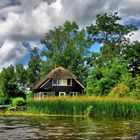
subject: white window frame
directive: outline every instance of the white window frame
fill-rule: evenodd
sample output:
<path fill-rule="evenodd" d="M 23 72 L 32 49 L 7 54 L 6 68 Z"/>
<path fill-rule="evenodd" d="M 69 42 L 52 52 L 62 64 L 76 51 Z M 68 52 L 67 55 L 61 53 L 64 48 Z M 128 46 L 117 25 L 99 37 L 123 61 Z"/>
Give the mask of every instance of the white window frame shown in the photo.
<path fill-rule="evenodd" d="M 59 97 L 64 96 L 66 96 L 66 92 L 59 92 Z M 61 95 L 62 94 L 64 95 Z"/>
<path fill-rule="evenodd" d="M 68 79 L 64 79 L 54 78 L 52 80 L 52 86 L 72 86 L 72 79 L 70 79 L 71 81 L 70 80 L 70 85 L 68 85 Z M 66 84 L 62 83 L 65 81 L 63 80 L 66 80 Z M 54 80 L 56 80 L 56 84 L 54 84 Z"/>
<path fill-rule="evenodd" d="M 59 79 L 58 77 L 57 82 L 57 86 L 63 86 L 63 79 Z"/>

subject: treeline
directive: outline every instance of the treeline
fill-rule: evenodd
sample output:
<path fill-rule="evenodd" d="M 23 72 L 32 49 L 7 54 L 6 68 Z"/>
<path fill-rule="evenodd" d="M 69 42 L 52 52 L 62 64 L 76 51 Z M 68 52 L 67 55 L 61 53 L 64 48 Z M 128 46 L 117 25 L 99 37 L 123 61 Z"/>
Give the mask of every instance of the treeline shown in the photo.
<path fill-rule="evenodd" d="M 58 66 L 61 66 L 67 69 L 76 75 L 84 83 L 86 87 L 85 94 L 92 95 L 100 95 L 117 96 L 121 97 L 126 96 L 140 98 L 140 42 L 136 41 L 131 43 L 129 38 L 133 33 L 134 31 L 138 30 L 136 26 L 130 25 L 124 25 L 120 24 L 121 18 L 117 13 L 106 13 L 102 15 L 97 15 L 95 23 L 88 26 L 84 28 L 79 27 L 76 22 L 72 22 L 66 21 L 62 26 L 56 27 L 48 32 L 41 41 L 42 44 L 44 44 L 44 49 L 34 48 L 30 53 L 30 60 L 26 68 L 21 64 L 16 65 L 15 67 L 11 66 L 7 68 L 4 68 L 0 74 L 0 96 L 13 97 L 21 96 L 25 96 L 26 89 L 31 89 L 35 82 L 37 81 L 51 70 Z M 92 48 L 98 46 L 94 44 L 100 44 L 100 51 L 93 51 Z"/>

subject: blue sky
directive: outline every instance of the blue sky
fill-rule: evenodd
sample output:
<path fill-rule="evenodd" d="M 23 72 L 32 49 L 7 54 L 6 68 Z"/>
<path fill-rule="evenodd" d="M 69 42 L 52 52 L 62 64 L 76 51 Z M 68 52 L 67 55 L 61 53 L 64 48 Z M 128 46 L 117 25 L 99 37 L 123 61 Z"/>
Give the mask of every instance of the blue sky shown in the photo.
<path fill-rule="evenodd" d="M 117 11 L 122 18 L 121 24 L 128 24 L 132 23 L 140 28 L 140 1 L 138 0 L 88 0 L 84 1 L 80 0 L 1 0 L 0 3 L 0 57 L 1 55 L 0 64 L 0 69 L 7 67 L 12 64 L 13 65 L 20 63 L 27 64 L 29 60 L 29 52 L 31 48 L 37 47 L 41 49 L 42 47 L 38 41 L 51 29 L 58 26 L 63 24 L 67 20 L 72 21 L 76 21 L 82 28 L 90 24 L 95 22 L 95 18 L 97 14 L 100 14 L 106 12 L 112 12 Z M 131 37 L 131 41 L 140 40 L 140 30 Z M 90 50 L 99 51 L 99 47 L 97 44 Z"/>

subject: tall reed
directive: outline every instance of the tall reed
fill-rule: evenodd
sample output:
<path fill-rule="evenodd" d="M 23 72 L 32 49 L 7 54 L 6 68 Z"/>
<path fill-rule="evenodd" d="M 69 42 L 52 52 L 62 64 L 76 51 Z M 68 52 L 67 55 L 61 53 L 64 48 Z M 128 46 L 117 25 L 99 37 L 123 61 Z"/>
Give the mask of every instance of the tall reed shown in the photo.
<path fill-rule="evenodd" d="M 53 97 L 42 99 L 34 99 L 27 103 L 27 111 L 33 113 L 41 113 L 45 114 L 68 115 L 72 115 L 91 116 L 102 116 L 121 117 L 139 117 L 140 115 L 140 100 L 136 100 L 128 98 L 117 98 L 101 97 L 97 97 L 91 96 L 89 97 L 83 96 L 81 97 L 60 97 L 62 98 L 57 97 Z"/>

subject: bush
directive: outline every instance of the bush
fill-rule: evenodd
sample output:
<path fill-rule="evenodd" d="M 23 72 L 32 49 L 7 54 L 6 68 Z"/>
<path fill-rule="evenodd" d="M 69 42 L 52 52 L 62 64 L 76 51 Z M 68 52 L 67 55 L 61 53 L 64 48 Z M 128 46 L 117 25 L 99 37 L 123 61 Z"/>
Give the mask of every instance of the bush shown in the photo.
<path fill-rule="evenodd" d="M 118 84 L 117 85 L 117 86 L 113 88 L 112 89 L 110 93 L 109 92 L 109 96 L 114 97 L 128 97 L 129 95 L 129 87 L 121 83 L 120 83 Z"/>
<path fill-rule="evenodd" d="M 3 105 L 5 100 L 5 98 L 4 97 L 0 97 L 0 105 Z"/>
<path fill-rule="evenodd" d="M 100 92 L 101 95 L 106 95 L 111 91 L 111 87 L 114 87 L 115 83 L 112 79 L 108 78 L 102 78 L 98 83 L 98 85 Z"/>
<path fill-rule="evenodd" d="M 33 95 L 32 91 L 30 91 L 26 93 L 26 101 L 30 101 L 31 100 Z"/>
<path fill-rule="evenodd" d="M 4 97 L 0 97 L 0 105 L 6 105 L 11 104 L 11 100 L 8 98 Z"/>
<path fill-rule="evenodd" d="M 129 96 L 135 99 L 139 99 L 140 101 L 140 91 L 133 90 L 133 91 L 129 93 Z"/>
<path fill-rule="evenodd" d="M 18 98 L 13 98 L 12 101 L 12 106 L 18 106 L 25 105 L 25 100 L 21 97 L 16 97 Z"/>

